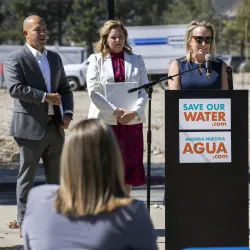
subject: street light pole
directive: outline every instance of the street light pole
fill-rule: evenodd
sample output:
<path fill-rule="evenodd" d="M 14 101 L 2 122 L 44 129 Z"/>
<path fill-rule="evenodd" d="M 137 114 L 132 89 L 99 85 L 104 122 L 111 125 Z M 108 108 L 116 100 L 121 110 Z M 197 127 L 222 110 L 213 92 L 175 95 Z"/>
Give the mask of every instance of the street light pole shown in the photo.
<path fill-rule="evenodd" d="M 108 20 L 112 20 L 115 19 L 115 7 L 114 0 L 107 0 L 108 17 Z"/>

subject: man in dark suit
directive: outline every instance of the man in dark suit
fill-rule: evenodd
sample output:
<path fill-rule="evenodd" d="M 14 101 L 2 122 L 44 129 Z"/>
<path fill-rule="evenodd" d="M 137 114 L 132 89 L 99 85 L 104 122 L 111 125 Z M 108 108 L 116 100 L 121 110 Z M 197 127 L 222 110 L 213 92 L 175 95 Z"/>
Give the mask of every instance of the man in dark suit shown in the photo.
<path fill-rule="evenodd" d="M 23 24 L 23 32 L 26 39 L 26 44 L 21 50 L 10 53 L 7 60 L 5 61 L 4 70 L 5 82 L 10 96 L 14 98 L 14 105 L 12 121 L 10 129 L 10 135 L 12 135 L 19 146 L 20 154 L 20 167 L 17 179 L 17 221 L 21 230 L 26 207 L 27 195 L 33 184 L 37 166 L 41 157 L 42 158 L 45 171 L 46 182 L 50 184 L 59 184 L 59 164 L 61 152 L 64 141 L 64 129 L 67 129 L 72 119 L 73 113 L 73 95 L 65 74 L 62 62 L 60 56 L 56 53 L 48 50 L 44 47 L 47 39 L 47 30 L 45 22 L 41 17 L 33 15 L 26 18 Z"/>

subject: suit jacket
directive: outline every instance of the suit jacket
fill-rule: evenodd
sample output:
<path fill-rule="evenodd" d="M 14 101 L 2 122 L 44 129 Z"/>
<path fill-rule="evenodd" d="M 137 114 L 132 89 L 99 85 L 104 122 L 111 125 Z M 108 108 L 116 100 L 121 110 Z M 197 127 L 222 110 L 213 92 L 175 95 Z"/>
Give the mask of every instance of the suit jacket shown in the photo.
<path fill-rule="evenodd" d="M 99 118 L 105 120 L 108 124 L 113 125 L 117 125 L 117 120 L 113 113 L 118 107 L 109 102 L 105 97 L 105 84 L 108 82 L 114 82 L 114 75 L 111 57 L 109 53 L 104 59 L 101 54 L 92 54 L 89 58 L 89 64 L 87 72 L 87 83 L 88 91 L 91 101 L 88 118 Z M 130 82 L 137 82 L 141 86 L 144 84 L 148 83 L 148 79 L 146 69 L 143 60 L 141 56 L 124 52 L 125 76 L 125 81 Z M 135 106 L 132 111 L 136 111 L 140 118 L 141 119 L 135 119 L 129 124 L 133 124 L 144 123 L 146 120 L 144 111 L 147 103 L 148 97 L 146 92 L 144 89 L 140 89 L 138 93 L 138 100 Z"/>
<path fill-rule="evenodd" d="M 10 96 L 14 98 L 14 106 L 12 120 L 10 130 L 10 135 L 15 137 L 33 140 L 39 140 L 44 136 L 48 120 L 48 102 L 41 102 L 45 92 L 48 92 L 42 73 L 36 60 L 29 48 L 25 45 L 21 50 L 10 53 L 4 64 L 4 70 L 5 82 Z M 73 110 L 74 103 L 73 102 L 73 95 L 69 84 L 67 80 L 61 59 L 57 53 L 48 50 L 47 57 L 50 66 L 51 76 L 51 92 L 58 92 L 61 96 L 62 105 L 64 110 Z M 64 136 L 64 130 L 59 128 L 61 134 Z"/>

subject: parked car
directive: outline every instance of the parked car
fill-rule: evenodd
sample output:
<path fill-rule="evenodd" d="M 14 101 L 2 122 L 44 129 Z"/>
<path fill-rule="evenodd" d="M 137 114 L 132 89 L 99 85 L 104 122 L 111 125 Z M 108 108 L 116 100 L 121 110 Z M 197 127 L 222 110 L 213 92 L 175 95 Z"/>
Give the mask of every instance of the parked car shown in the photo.
<path fill-rule="evenodd" d="M 66 49 L 58 51 L 57 51 L 60 55 L 61 56 L 65 71 L 67 78 L 72 89 L 72 91 L 75 91 L 85 87 L 86 85 L 86 80 L 85 75 L 86 77 L 87 63 L 87 48 L 76 49 L 73 47 Z"/>
<path fill-rule="evenodd" d="M 246 61 L 248 62 L 243 61 L 239 66 L 238 68 L 238 72 L 250 72 L 250 60 Z"/>
<path fill-rule="evenodd" d="M 225 61 L 226 64 L 231 67 L 233 72 L 237 73 L 240 72 L 240 67 L 243 67 L 241 66 L 240 65 L 245 62 L 245 56 L 239 56 L 225 55 L 221 55 L 217 54 L 216 56 L 224 61 Z"/>
<path fill-rule="evenodd" d="M 231 59 L 231 65 L 230 67 L 232 68 L 233 72 L 237 73 L 240 72 L 240 65 L 245 62 L 245 56 L 232 56 Z M 250 60 L 250 58 L 247 59 Z"/>
<path fill-rule="evenodd" d="M 85 47 L 78 47 L 58 46 L 46 46 L 47 49 L 57 52 L 60 56 L 65 69 L 65 72 L 68 79 L 72 88 L 72 90 L 76 90 L 80 88 L 80 87 L 84 87 L 86 83 L 85 78 L 86 73 L 84 73 L 84 68 L 85 63 L 84 63 L 87 58 L 87 48 Z M 3 68 L 3 63 L 4 61 L 7 57 L 10 52 L 18 50 L 24 46 L 16 45 L 0 45 L 0 88 L 4 88 L 5 87 L 4 83 Z"/>
<path fill-rule="evenodd" d="M 231 67 L 232 56 L 230 55 L 223 55 L 217 54 L 216 57 L 223 60 L 227 65 Z"/>
<path fill-rule="evenodd" d="M 65 72 L 71 86 L 72 91 L 74 91 L 78 90 L 82 88 L 86 88 L 86 76 L 88 64 L 88 59 L 85 60 L 85 61 L 79 64 L 70 64 L 64 65 Z"/>

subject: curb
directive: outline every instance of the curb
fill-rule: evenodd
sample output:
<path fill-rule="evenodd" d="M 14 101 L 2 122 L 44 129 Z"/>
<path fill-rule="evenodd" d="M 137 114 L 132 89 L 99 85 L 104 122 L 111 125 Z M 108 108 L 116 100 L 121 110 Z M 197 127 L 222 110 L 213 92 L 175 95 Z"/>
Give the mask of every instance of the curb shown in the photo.
<path fill-rule="evenodd" d="M 16 189 L 16 178 L 13 180 L 9 180 L 11 181 L 5 180 L 0 180 L 0 192 L 7 190 L 12 190 Z M 154 175 L 150 177 L 150 186 L 163 185 L 165 185 L 165 176 L 159 175 Z M 36 186 L 40 185 L 45 184 L 45 179 L 40 177 L 37 177 L 34 182 L 34 186 Z M 250 183 L 250 172 L 248 175 L 248 183 Z"/>
<path fill-rule="evenodd" d="M 11 179 L 5 178 L 1 178 L 1 175 L 0 178 L 0 192 L 7 190 L 12 190 L 16 189 L 16 176 L 13 178 L 9 178 Z M 161 175 L 151 175 L 150 180 L 150 186 L 163 185 L 165 185 L 165 176 Z M 41 176 L 36 176 L 34 183 L 34 186 L 45 184 L 45 178 Z M 248 182 L 250 185 L 250 171 L 248 174 Z M 13 170 L 9 170 L 7 171 L 11 171 Z"/>
<path fill-rule="evenodd" d="M 17 250 L 23 250 L 24 248 L 24 246 L 22 245 L 13 245 L 11 246 L 0 246 L 0 249 Z"/>
<path fill-rule="evenodd" d="M 16 181 L 8 181 L 10 182 L 4 181 L 6 182 L 1 181 L 0 184 L 0 192 L 2 192 L 8 190 L 16 190 Z M 160 185 L 165 185 L 165 177 L 163 176 L 151 176 L 150 180 L 150 184 L 151 186 Z M 32 186 L 36 186 L 45 184 L 45 180 L 41 178 L 38 179 L 40 180 L 35 180 L 34 185 Z"/>
<path fill-rule="evenodd" d="M 0 192 L 7 190 L 15 190 L 16 188 L 16 183 L 19 170 L 18 168 L 11 169 L 3 168 L 0 167 Z M 156 166 L 158 167 L 152 167 L 151 170 L 150 182 L 150 186 L 161 185 L 165 185 L 165 177 L 164 175 L 165 171 L 165 167 L 161 166 Z M 34 182 L 34 186 L 39 186 L 37 185 L 45 184 L 45 180 L 44 169 L 40 163 L 40 167 L 37 168 Z M 145 166 L 145 174 L 147 174 L 147 169 Z"/>

